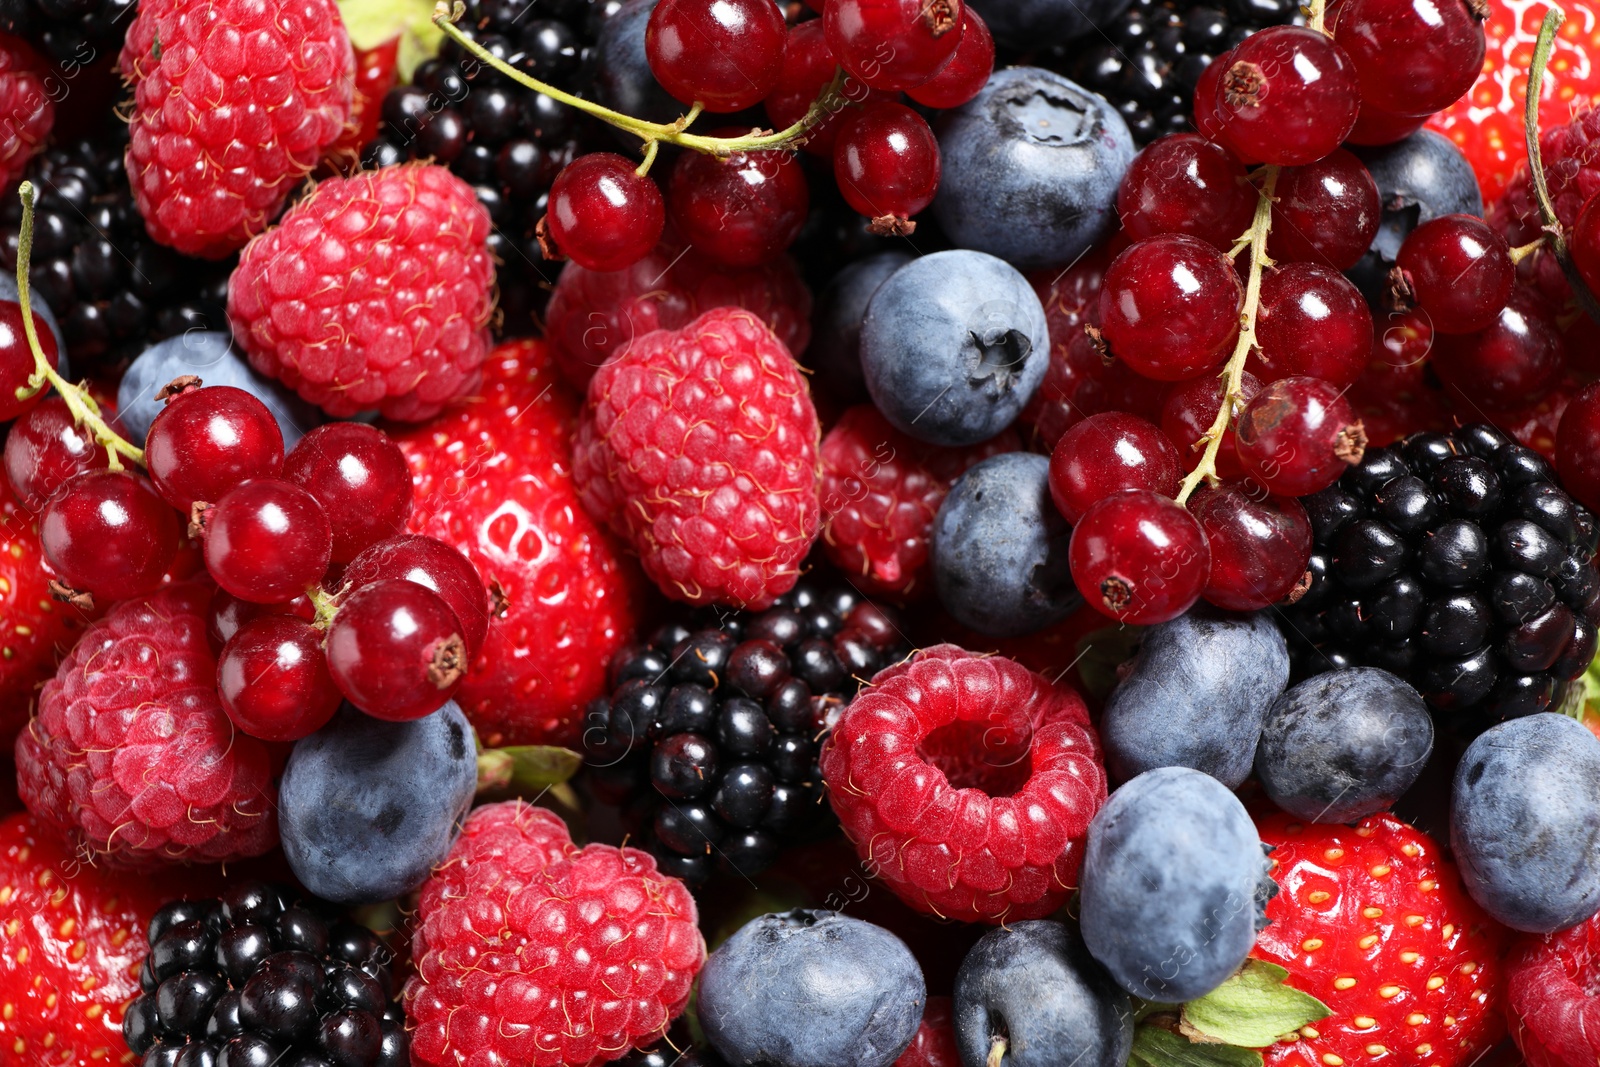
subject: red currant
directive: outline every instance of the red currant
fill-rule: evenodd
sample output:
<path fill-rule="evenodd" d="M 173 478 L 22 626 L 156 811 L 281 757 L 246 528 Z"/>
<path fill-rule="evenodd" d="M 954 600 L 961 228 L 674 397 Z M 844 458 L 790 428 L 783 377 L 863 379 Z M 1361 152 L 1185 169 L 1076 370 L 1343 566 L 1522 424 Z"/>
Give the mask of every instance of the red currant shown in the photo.
<path fill-rule="evenodd" d="M 874 231 L 910 233 L 906 220 L 924 210 L 936 194 L 940 173 L 940 158 L 936 139 L 924 118 L 909 108 L 895 102 L 873 102 L 845 120 L 834 145 L 833 166 L 837 187 L 852 209 L 874 221 Z"/>
<path fill-rule="evenodd" d="M 873 88 L 900 92 L 928 82 L 956 52 L 962 36 L 964 8 L 963 0 L 828 0 L 822 15 L 829 47 L 844 68 Z"/>
<path fill-rule="evenodd" d="M 698 250 L 728 266 L 751 267 L 766 263 L 782 254 L 800 234 L 809 210 L 809 185 L 795 154 L 785 150 L 735 152 L 726 158 L 691 152 L 682 153 L 673 169 L 668 189 L 668 206 L 676 230 Z M 712 136 L 735 136 L 734 131 L 716 131 Z"/>
<path fill-rule="evenodd" d="M 409 468 L 399 447 L 382 431 L 359 422 L 335 422 L 313 429 L 303 437 L 285 460 L 282 477 L 306 490 L 323 508 L 333 532 L 332 562 L 347 563 L 367 547 L 403 531 L 413 509 L 413 491 Z"/>
<path fill-rule="evenodd" d="M 12 425 L 4 444 L 4 462 L 8 480 L 22 505 L 33 513 L 41 510 L 57 490 L 76 474 L 91 470 L 107 469 L 109 462 L 108 452 L 94 440 L 93 435 L 75 422 L 64 399 L 52 394 L 26 412 Z"/>
<path fill-rule="evenodd" d="M 359 587 L 343 600 L 328 631 L 326 643 L 327 666 L 336 686 L 353 705 L 372 716 L 397 722 L 415 719 L 431 714 L 454 694 L 466 670 L 466 655 L 458 621 L 446 603 L 431 589 L 405 580 L 382 580 Z"/>
<path fill-rule="evenodd" d="M 1175 134 L 1160 139 L 1145 147 L 1134 159 L 1119 188 L 1116 205 L 1124 229 L 1134 241 L 1164 234 L 1187 234 L 1226 251 L 1249 229 L 1255 210 L 1257 190 L 1249 183 L 1244 165 L 1225 148 L 1194 134 Z"/>
<path fill-rule="evenodd" d="M 1482 20 L 1464 0 L 1338 0 L 1333 36 L 1347 53 L 1357 76 L 1362 102 L 1393 115 L 1427 116 L 1449 107 L 1472 87 L 1483 67 L 1486 46 Z"/>
<path fill-rule="evenodd" d="M 1231 351 L 1238 337 L 1243 288 L 1230 258 L 1198 238 L 1169 234 L 1136 242 L 1118 256 L 1107 271 L 1100 294 L 1100 328 L 1112 356 L 1146 377 L 1165 382 L 1191 378 L 1220 364 Z"/>
<path fill-rule="evenodd" d="M 1417 309 L 1403 312 L 1388 312 L 1380 323 L 1375 323 L 1375 340 L 1372 359 L 1373 365 L 1391 369 L 1400 369 L 1414 367 L 1427 357 L 1433 346 L 1434 330 L 1429 318 Z"/>
<path fill-rule="evenodd" d="M 619 271 L 638 261 L 657 244 L 665 225 L 664 203 L 654 180 L 638 174 L 636 165 L 613 153 L 599 152 L 581 156 L 563 168 L 551 187 L 544 224 L 546 235 L 559 252 L 586 269 L 597 271 Z"/>
<path fill-rule="evenodd" d="M 685 104 L 699 103 L 708 113 L 732 113 L 756 105 L 774 89 L 782 68 L 786 28 L 780 9 L 770 0 L 660 0 L 649 17 L 645 35 L 645 56 L 657 80 L 673 96 Z"/>
<path fill-rule="evenodd" d="M 1210 578 L 1202 596 L 1209 602 L 1226 610 L 1255 611 L 1288 598 L 1304 577 L 1313 541 L 1310 523 L 1303 506 L 1295 498 L 1265 495 L 1257 487 L 1231 482 L 1199 489 L 1188 505 L 1205 533 L 1211 556 Z"/>
<path fill-rule="evenodd" d="M 1102 370 L 1091 379 L 1083 383 L 1077 393 L 1076 399 L 1080 417 L 1102 412 L 1120 411 L 1153 421 L 1158 418 L 1166 392 L 1166 384 L 1141 375 L 1119 360 L 1106 367 L 1101 359 Z M 1094 357 L 1100 359 L 1097 350 Z"/>
<path fill-rule="evenodd" d="M 1593 511 L 1600 511 L 1600 463 L 1595 462 L 1600 453 L 1600 383 L 1587 385 L 1571 399 L 1562 415 L 1558 430 L 1555 457 L 1562 483 L 1583 505 Z"/>
<path fill-rule="evenodd" d="M 156 590 L 177 555 L 180 531 L 177 515 L 146 480 L 126 470 L 97 470 L 75 475 L 46 505 L 40 519 L 40 541 L 47 559 L 70 588 L 89 593 L 100 600 L 119 600 L 143 595 Z"/>
<path fill-rule="evenodd" d="M 1304 27 L 1278 25 L 1257 32 L 1215 61 L 1223 69 L 1217 86 L 1216 109 L 1226 141 L 1248 158 L 1282 166 L 1304 165 L 1323 158 L 1337 148 L 1354 125 L 1360 102 L 1354 66 L 1342 48 L 1322 33 Z"/>
<path fill-rule="evenodd" d="M 264 614 L 246 623 L 223 648 L 217 666 L 217 690 L 224 709 L 241 732 L 267 741 L 292 742 L 317 731 L 331 719 L 341 703 L 341 694 L 330 676 L 322 646 L 322 632 L 306 620 L 289 615 Z"/>
<path fill-rule="evenodd" d="M 144 445 L 149 476 L 168 503 L 185 514 L 196 501 L 214 502 L 238 483 L 249 478 L 276 478 L 283 472 L 284 448 L 281 430 L 267 406 L 248 392 L 231 386 L 189 387 L 170 397 L 152 422 Z"/>
<path fill-rule="evenodd" d="M 1464 334 L 1486 329 L 1493 324 L 1510 297 L 1516 276 L 1506 239 L 1479 218 L 1464 214 L 1442 216 L 1419 226 L 1407 236 L 1397 255 L 1396 265 L 1402 273 L 1403 288 L 1395 292 L 1402 303 L 1412 302 L 1428 315 L 1437 333 Z"/>
<path fill-rule="evenodd" d="M 995 45 L 991 34 L 981 16 L 969 6 L 963 12 L 963 26 L 961 40 L 954 54 L 928 82 L 907 89 L 907 94 L 914 101 L 930 108 L 943 109 L 958 107 L 975 97 L 987 82 L 993 71 L 995 56 Z"/>
<path fill-rule="evenodd" d="M 1536 294 L 1517 288 L 1490 328 L 1468 335 L 1437 334 L 1430 362 L 1439 379 L 1458 396 L 1474 406 L 1503 412 L 1536 402 L 1559 383 L 1566 367 L 1566 345 L 1549 309 Z"/>
<path fill-rule="evenodd" d="M 46 394 L 47 388 L 34 393 L 26 399 L 19 399 L 16 394 L 19 389 L 25 389 L 36 368 L 36 361 L 26 338 L 20 304 L 10 300 L 0 300 L 0 422 L 6 422 L 16 418 L 35 404 Z M 32 316 L 40 347 L 49 365 L 53 368 L 58 366 L 59 359 L 55 336 L 36 310 Z"/>
<path fill-rule="evenodd" d="M 1183 454 L 1198 456 L 1205 448 L 1203 436 L 1210 431 L 1222 402 L 1225 383 L 1220 376 L 1203 376 L 1174 384 L 1166 394 L 1160 414 L 1160 424 L 1163 432 Z M 1244 473 L 1235 449 L 1233 421 L 1246 404 L 1260 392 L 1262 382 L 1247 370 L 1242 372 L 1239 399 L 1235 401 L 1228 428 L 1224 430 L 1215 461 L 1219 476 L 1226 478 L 1240 478 Z"/>
<path fill-rule="evenodd" d="M 1592 293 L 1600 293 L 1600 196 L 1591 196 L 1584 205 L 1576 225 L 1569 234 L 1569 246 L 1572 259 L 1584 281 Z"/>
<path fill-rule="evenodd" d="M 1128 489 L 1106 497 L 1090 507 L 1073 530 L 1069 551 L 1070 568 L 1075 584 L 1090 605 L 1118 621 L 1139 626 L 1165 622 L 1186 612 L 1199 598 L 1206 585 L 1210 568 L 1210 556 L 1205 536 L 1193 515 L 1171 499 L 1144 489 Z"/>
<path fill-rule="evenodd" d="M 401 535 L 373 545 L 351 562 L 342 576 L 347 588 L 356 588 L 383 579 L 401 579 L 414 582 L 433 590 L 451 607 L 460 623 L 468 655 L 476 656 L 487 631 L 489 614 L 483 581 L 473 563 L 458 550 L 434 538 L 420 535 Z"/>
<path fill-rule="evenodd" d="M 1366 445 L 1365 433 L 1342 390 L 1327 381 L 1307 377 L 1289 377 L 1266 385 L 1241 413 L 1236 429 L 1236 450 L 1246 471 L 1275 495 L 1304 496 L 1330 486 L 1350 466 L 1360 462 Z"/>
<path fill-rule="evenodd" d="M 304 594 L 292 600 L 275 604 L 259 604 L 239 599 L 219 586 L 213 593 L 208 607 L 207 620 L 207 635 L 214 651 L 219 652 L 246 623 L 264 615 L 290 615 L 309 621 L 315 619 L 315 608 Z"/>
<path fill-rule="evenodd" d="M 1213 61 L 1204 68 L 1196 82 L 1192 103 L 1195 127 L 1201 136 L 1226 148 L 1245 163 L 1259 162 L 1241 153 L 1237 146 L 1231 144 L 1227 138 L 1220 103 L 1220 88 L 1222 68 L 1218 62 Z"/>
<path fill-rule="evenodd" d="M 1300 261 L 1312 262 L 1341 272 L 1354 266 L 1367 251 L 1377 233 L 1381 217 L 1378 187 L 1363 163 L 1349 152 L 1341 149 L 1316 162 L 1282 171 L 1276 184 L 1268 249 L 1272 258 L 1281 263 Z"/>
<path fill-rule="evenodd" d="M 203 525 L 205 565 L 218 584 L 241 599 L 257 603 L 274 603 L 294 599 L 322 577 L 330 561 L 332 533 L 328 518 L 314 497 L 299 486 L 277 479 L 251 479 L 224 494 L 206 514 Z"/>
<path fill-rule="evenodd" d="M 1347 136 L 1347 143 L 1365 146 L 1379 146 L 1391 144 L 1404 139 L 1419 130 L 1427 121 L 1427 116 L 1416 117 L 1397 115 L 1374 108 L 1364 103 L 1359 112 L 1355 125 Z"/>
<path fill-rule="evenodd" d="M 764 100 L 763 105 L 774 129 L 787 129 L 802 119 L 834 76 L 838 65 L 827 44 L 820 18 L 796 24 L 790 29 L 786 43 L 782 73 L 775 88 Z M 869 88 L 854 76 L 847 76 L 840 89 L 841 99 L 827 117 L 809 129 L 800 147 L 809 154 L 830 160 L 841 123 L 856 110 L 844 104 L 862 105 L 870 99 L 894 99 L 893 95 Z"/>
<path fill-rule="evenodd" d="M 1374 323 L 1367 303 L 1355 286 L 1339 273 L 1311 263 L 1292 263 L 1271 272 L 1262 281 L 1257 322 L 1258 348 L 1251 361 L 1263 382 L 1294 376 L 1308 376 L 1324 379 L 1342 388 L 1353 384 L 1370 361 Z"/>
<path fill-rule="evenodd" d="M 1171 441 L 1152 422 L 1120 412 L 1105 412 L 1088 417 L 1065 432 L 1052 452 L 1049 470 L 1049 487 L 1056 506 L 1068 523 L 1076 524 L 1093 503 L 1123 489 L 1146 489 L 1168 497 L 1177 493 L 1181 475 L 1179 456 Z"/>

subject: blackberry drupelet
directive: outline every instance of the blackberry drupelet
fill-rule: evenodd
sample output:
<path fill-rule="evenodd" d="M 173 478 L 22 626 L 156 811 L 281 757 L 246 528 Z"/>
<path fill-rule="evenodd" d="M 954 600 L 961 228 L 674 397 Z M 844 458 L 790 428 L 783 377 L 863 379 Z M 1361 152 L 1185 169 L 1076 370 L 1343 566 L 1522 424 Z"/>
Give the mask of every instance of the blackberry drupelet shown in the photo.
<path fill-rule="evenodd" d="M 816 763 L 830 711 L 850 701 L 862 681 L 907 653 L 894 620 L 881 608 L 844 589 L 824 591 L 801 584 L 763 613 L 694 614 L 687 623 L 663 626 L 645 645 L 622 649 L 612 662 L 613 693 L 592 703 L 586 719 L 585 750 L 598 793 L 624 806 L 624 820 L 642 837 L 664 871 L 699 885 L 718 867 L 751 876 L 775 861 L 781 844 L 826 829 L 828 812 Z"/>
<path fill-rule="evenodd" d="M 1562 489 L 1544 458 L 1485 424 L 1446 433 L 1419 433 L 1387 448 L 1372 449 L 1332 487 L 1303 500 L 1316 537 L 1305 594 L 1282 612 L 1280 620 L 1302 675 L 1358 664 L 1384 668 L 1404 677 L 1421 691 L 1441 723 L 1469 736 L 1505 719 L 1562 708 L 1595 653 L 1600 619 L 1600 579 L 1594 566 L 1600 523 Z"/>
<path fill-rule="evenodd" d="M 140 973 L 141 994 L 127 1009 L 123 1029 L 129 1048 L 148 1067 L 224 1063 L 229 1067 L 324 1067 L 407 1067 L 410 1061 L 403 1009 L 394 999 L 393 955 L 373 931 L 340 917 L 330 905 L 314 899 L 297 900 L 285 887 L 243 880 L 230 886 L 220 900 L 178 901 L 159 911 L 149 925 L 150 952 Z"/>
<path fill-rule="evenodd" d="M 90 64 L 99 56 L 116 53 L 132 19 L 138 0 L 0 0 L 0 31 L 26 38 L 45 55 L 58 63 L 79 66 Z"/>

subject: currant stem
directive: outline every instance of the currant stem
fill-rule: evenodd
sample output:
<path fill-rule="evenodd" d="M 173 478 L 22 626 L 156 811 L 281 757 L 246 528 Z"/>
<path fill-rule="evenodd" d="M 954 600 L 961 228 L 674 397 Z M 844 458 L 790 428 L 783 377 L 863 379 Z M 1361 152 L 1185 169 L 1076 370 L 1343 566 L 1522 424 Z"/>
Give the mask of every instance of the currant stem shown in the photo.
<path fill-rule="evenodd" d="M 1308 28 L 1326 34 L 1325 20 L 1326 10 L 1326 0 L 1311 0 L 1307 10 L 1308 20 Z"/>
<path fill-rule="evenodd" d="M 1541 236 L 1523 245 L 1511 248 L 1508 253 L 1513 265 L 1518 264 L 1525 258 L 1545 245 L 1545 237 Z"/>
<path fill-rule="evenodd" d="M 1232 420 L 1235 405 L 1242 400 L 1242 382 L 1245 365 L 1251 352 L 1257 345 L 1256 324 L 1264 269 L 1271 264 L 1266 248 L 1271 226 L 1271 211 L 1279 167 L 1268 166 L 1263 169 L 1261 186 L 1251 226 L 1235 247 L 1237 251 L 1248 250 L 1251 257 L 1238 341 L 1222 373 L 1224 380 L 1223 397 L 1214 421 L 1202 438 L 1207 444 L 1199 462 L 1185 478 L 1176 497 L 1177 504 L 1183 505 L 1202 481 L 1214 482 L 1218 479 L 1216 460 L 1224 434 Z"/>
<path fill-rule="evenodd" d="M 125 457 L 136 464 L 143 465 L 144 452 L 114 432 L 101 416 L 99 406 L 85 388 L 67 381 L 49 363 L 43 352 L 33 320 L 29 278 L 34 221 L 34 188 L 30 181 L 22 181 L 18 191 L 23 207 L 18 243 L 16 276 L 24 333 L 35 362 L 35 370 L 24 387 L 17 390 L 18 399 L 25 399 L 37 393 L 48 384 L 61 395 L 76 423 L 90 429 L 98 443 L 107 449 L 109 469 L 123 470 L 121 458 Z"/>
<path fill-rule="evenodd" d="M 305 594 L 315 610 L 313 625 L 320 630 L 327 630 L 338 610 L 337 593 L 329 593 L 319 585 L 311 585 L 306 590 Z"/>

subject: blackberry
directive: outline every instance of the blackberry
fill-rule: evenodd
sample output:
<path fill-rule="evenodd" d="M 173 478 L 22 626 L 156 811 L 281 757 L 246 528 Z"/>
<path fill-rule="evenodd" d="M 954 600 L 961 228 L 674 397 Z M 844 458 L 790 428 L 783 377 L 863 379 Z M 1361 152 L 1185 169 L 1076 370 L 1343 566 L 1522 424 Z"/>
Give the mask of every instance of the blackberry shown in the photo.
<path fill-rule="evenodd" d="M 703 615 L 661 628 L 645 644 L 620 650 L 611 664 L 613 692 L 588 708 L 584 741 L 593 781 L 602 798 L 623 804 L 625 817 L 666 871 L 693 884 L 703 883 L 716 867 L 749 876 L 767 868 L 777 857 L 780 845 L 827 829 L 827 812 L 816 762 L 830 711 L 851 700 L 860 682 L 905 655 L 896 625 L 884 610 L 847 590 L 823 591 L 801 584 L 764 612 Z"/>
<path fill-rule="evenodd" d="M 133 17 L 138 0 L 0 0 L 0 31 L 26 38 L 46 56 L 60 64 L 76 67 L 92 64 L 102 55 L 115 55 Z"/>
<path fill-rule="evenodd" d="M 1297 0 L 1218 0 L 1205 4 L 1184 0 L 1136 0 L 1111 23 L 1042 57 L 1039 65 L 1053 69 L 1107 98 L 1124 116 L 1137 143 L 1144 144 L 1166 134 L 1191 130 L 1192 100 L 1196 81 L 1213 59 L 1261 28 L 1282 24 L 1305 24 Z"/>
<path fill-rule="evenodd" d="M 180 901 L 167 905 L 152 919 L 148 933 L 150 951 L 140 973 L 141 994 L 127 1008 L 122 1029 L 130 1050 L 147 1067 L 196 1067 L 221 1063 L 231 1067 L 407 1067 L 411 1060 L 403 1010 L 394 998 L 393 955 L 374 932 L 339 916 L 331 905 L 312 899 L 298 899 L 282 886 L 244 880 L 231 885 L 220 900 Z"/>
<path fill-rule="evenodd" d="M 30 163 L 28 176 L 38 190 L 30 278 L 33 294 L 46 302 L 62 327 L 74 371 L 113 368 L 132 359 L 152 343 L 193 329 L 226 330 L 226 288 L 233 261 L 211 262 L 188 258 L 151 240 L 130 191 L 122 160 L 127 142 L 127 123 L 113 120 L 102 137 L 54 146 Z M 14 273 L 22 207 L 14 195 L 0 204 L 0 260 Z"/>
<path fill-rule="evenodd" d="M 1372 449 L 1333 486 L 1302 501 L 1313 524 L 1315 544 L 1303 597 L 1282 611 L 1283 627 L 1302 674 L 1356 664 L 1381 667 L 1404 677 L 1421 691 L 1441 723 L 1471 736 L 1497 721 L 1563 707 L 1595 653 L 1600 615 L 1600 580 L 1594 564 L 1600 525 L 1561 488 L 1544 457 L 1485 424 L 1446 433 L 1419 433 L 1387 448 Z"/>

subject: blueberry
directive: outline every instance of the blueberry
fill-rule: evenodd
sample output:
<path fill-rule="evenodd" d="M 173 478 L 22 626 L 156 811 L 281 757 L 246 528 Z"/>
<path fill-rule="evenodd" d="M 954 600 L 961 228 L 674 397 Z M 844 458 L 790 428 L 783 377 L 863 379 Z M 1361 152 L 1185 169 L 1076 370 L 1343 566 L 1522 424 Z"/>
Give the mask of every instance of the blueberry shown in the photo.
<path fill-rule="evenodd" d="M 1548 711 L 1504 722 L 1485 731 L 1468 747 L 1457 768 L 1452 791 L 1451 843 L 1469 894 L 1494 918 L 1513 929 L 1546 934 L 1581 923 L 1600 910 L 1600 772 L 1600 742 L 1581 722 Z"/>
<path fill-rule="evenodd" d="M 68 346 L 61 328 L 54 314 L 38 292 L 33 291 L 30 285 L 30 309 L 44 321 L 55 340 L 58 358 L 57 369 L 65 379 L 72 380 L 71 370 L 68 360 Z M 14 272 L 0 271 L 0 301 L 15 303 L 19 303 L 19 293 Z"/>
<path fill-rule="evenodd" d="M 1082 603 L 1070 576 L 1068 557 L 1071 531 L 1051 500 L 1047 483 L 1049 463 L 1047 457 L 1026 453 L 1007 453 L 988 458 L 969 469 L 954 484 L 935 517 L 933 539 L 936 590 L 943 605 L 959 622 L 992 636 L 1011 636 L 1035 631 L 1063 619 Z"/>
<path fill-rule="evenodd" d="M 866 395 L 859 354 L 860 336 L 869 300 L 891 274 L 912 261 L 912 257 L 903 251 L 891 250 L 871 255 L 844 266 L 833 278 L 819 300 L 813 319 L 812 341 L 807 349 L 808 362 L 816 368 L 821 384 L 831 393 L 844 401 L 855 402 L 866 400 Z"/>
<path fill-rule="evenodd" d="M 883 928 L 833 912 L 817 910 L 798 910 L 761 916 L 745 924 L 708 958 L 700 975 L 697 1007 L 700 1024 L 713 1047 L 734 1067 L 757 1064 L 767 1067 L 889 1067 L 909 1044 L 920 1023 L 926 998 L 925 982 L 918 963 L 902 940 Z"/>
<path fill-rule="evenodd" d="M 963 446 L 985 441 L 1011 424 L 1042 382 L 1049 357 L 1050 342 L 1043 306 L 1026 278 L 1006 262 L 981 252 L 954 250 L 923 256 L 896 271 L 873 293 L 860 334 L 860 361 L 868 392 L 889 422 L 910 435 L 933 444 Z"/>
<path fill-rule="evenodd" d="M 1478 217 L 1483 215 L 1482 194 L 1472 168 L 1458 148 L 1448 138 L 1426 128 L 1397 143 L 1380 147 L 1350 147 L 1366 166 L 1377 185 L 1382 213 L 1379 229 L 1368 252 L 1346 274 L 1373 300 L 1381 291 L 1388 273 L 1406 236 L 1419 225 L 1445 215 L 1463 213 Z"/>
<path fill-rule="evenodd" d="M 1110 27 L 1129 6 L 1129 0 L 1090 0 L 1081 4 L 1073 0 L 977 0 L 970 5 L 983 18 L 996 40 L 1013 49 L 1031 51 L 1059 46 L 1097 30 Z"/>
<path fill-rule="evenodd" d="M 1312 822 L 1351 822 L 1390 807 L 1418 779 L 1432 750 L 1434 727 L 1422 697 L 1403 680 L 1379 668 L 1357 667 L 1320 674 L 1282 694 L 1267 715 L 1255 766 L 1260 782 L 1275 803 L 1289 813 Z"/>
<path fill-rule="evenodd" d="M 452 701 L 427 717 L 407 722 L 388 722 L 365 715 L 346 704 L 326 727 L 296 743 L 280 783 L 279 812 L 283 848 L 291 868 L 308 890 L 325 899 L 351 904 L 392 899 L 415 888 L 450 850 L 473 798 L 477 779 L 475 746 L 471 727 Z"/>
<path fill-rule="evenodd" d="M 957 246 L 992 253 L 1023 269 L 1068 265 L 1116 229 L 1115 196 L 1136 151 L 1123 117 L 1103 98 L 1054 73 L 1026 66 L 997 70 L 974 100 L 943 115 L 937 129 L 942 167 L 939 190 L 932 208 L 942 228 Z"/>
<path fill-rule="evenodd" d="M 1266 900 L 1275 889 L 1257 832 L 1239 799 L 1216 779 L 1188 768 L 1170 767 L 1145 772 L 1119 788 L 1090 823 L 1081 877 L 1080 923 L 1089 950 L 1127 993 L 1146 1000 L 1177 1004 L 1206 994 L 1235 972 L 1253 946 Z"/>
<path fill-rule="evenodd" d="M 1266 615 L 1236 615 L 1198 609 L 1145 631 L 1131 670 L 1107 699 L 1100 730 L 1111 778 L 1121 783 L 1157 767 L 1188 767 L 1214 777 L 1230 788 L 1237 788 L 1249 775 L 1264 716 L 1288 682 L 1290 665 L 1285 640 Z"/>
<path fill-rule="evenodd" d="M 649 121 L 671 122 L 686 110 L 659 85 L 650 69 L 645 48 L 645 30 L 658 0 L 625 0 L 601 27 L 594 49 L 595 62 L 594 83 L 596 95 L 600 103 L 614 110 Z M 633 136 L 617 130 L 618 137 L 628 138 Z"/>
<path fill-rule="evenodd" d="M 163 405 L 154 396 L 162 387 L 181 375 L 197 375 L 205 385 L 229 385 L 249 391 L 267 406 L 279 424 L 287 453 L 308 430 L 320 425 L 324 417 L 291 390 L 253 370 L 227 333 L 215 331 L 193 331 L 153 344 L 131 363 L 119 386 L 117 419 L 129 440 L 142 445 L 152 421 Z"/>

